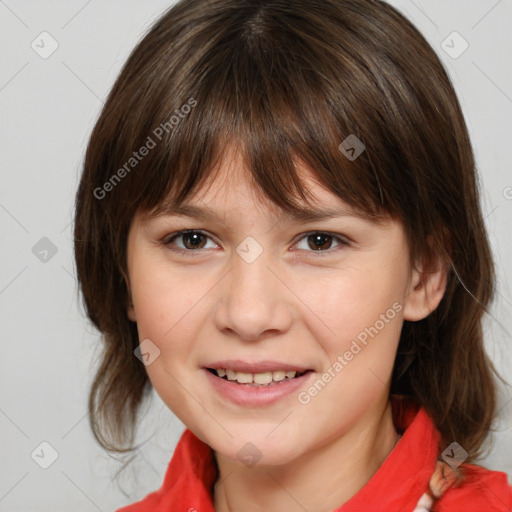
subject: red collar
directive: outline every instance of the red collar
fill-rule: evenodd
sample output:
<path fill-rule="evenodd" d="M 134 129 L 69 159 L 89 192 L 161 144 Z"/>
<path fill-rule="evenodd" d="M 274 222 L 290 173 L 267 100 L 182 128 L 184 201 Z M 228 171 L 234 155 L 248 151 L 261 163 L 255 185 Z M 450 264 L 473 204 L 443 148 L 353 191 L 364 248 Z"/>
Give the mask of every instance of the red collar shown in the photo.
<path fill-rule="evenodd" d="M 411 403 L 394 397 L 392 402 L 394 424 L 402 437 L 382 464 L 366 485 L 347 502 L 333 512 L 358 512 L 363 511 L 396 512 L 412 512 L 422 495 L 428 487 L 430 478 L 435 470 L 440 436 L 431 419 L 423 408 L 419 409 Z M 213 486 L 217 478 L 217 471 L 211 448 L 186 429 L 179 440 L 167 469 L 163 484 L 159 490 L 150 494 L 143 500 L 118 510 L 117 512 L 166 512 L 178 510 L 186 512 L 214 512 L 212 497 Z M 445 501 L 448 508 L 441 506 L 440 511 L 461 511 L 452 504 L 464 505 L 464 511 L 484 510 L 480 506 L 489 505 L 489 500 L 498 496 L 502 505 L 508 502 L 512 505 L 512 489 L 508 486 L 505 474 L 478 468 L 475 474 L 481 485 L 468 494 L 464 491 L 460 494 L 456 489 L 451 500 Z M 483 493 L 487 487 L 493 492 Z M 499 508 L 491 508 L 490 510 L 510 510 Z"/>
<path fill-rule="evenodd" d="M 417 408 L 412 402 L 400 400 L 398 397 L 392 400 L 393 412 L 393 418 L 396 429 L 404 434 L 367 484 L 347 502 L 334 512 L 354 512 L 364 510 L 377 510 L 381 512 L 412 511 L 427 487 L 435 468 L 438 455 L 438 447 L 440 436 L 431 419 L 423 408 Z"/>
<path fill-rule="evenodd" d="M 425 489 L 434 470 L 437 456 L 437 445 L 439 436 L 430 419 L 423 409 L 417 410 L 410 406 L 403 406 L 398 402 L 393 402 L 393 416 L 397 429 L 405 431 L 393 450 L 367 484 L 345 504 L 335 512 L 348 512 L 364 510 L 378 510 L 382 512 L 402 510 L 406 512 L 408 502 L 411 511 Z M 179 440 L 167 469 L 163 484 L 159 490 L 150 494 L 142 501 L 121 509 L 117 512 L 165 512 L 172 510 L 214 512 L 212 500 L 212 490 L 217 477 L 217 472 L 211 448 L 195 436 L 190 430 L 186 429 Z"/>

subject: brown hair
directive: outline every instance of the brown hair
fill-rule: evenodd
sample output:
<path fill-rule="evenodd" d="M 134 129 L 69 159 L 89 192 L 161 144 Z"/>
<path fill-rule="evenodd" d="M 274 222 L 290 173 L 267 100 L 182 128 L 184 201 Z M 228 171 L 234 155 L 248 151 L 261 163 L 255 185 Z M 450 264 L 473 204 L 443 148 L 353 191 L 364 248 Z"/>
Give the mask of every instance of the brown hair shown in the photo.
<path fill-rule="evenodd" d="M 294 164 L 299 159 L 308 165 L 324 185 L 350 205 L 376 221 L 387 215 L 400 220 L 405 227 L 412 262 L 432 263 L 439 254 L 450 268 L 445 295 L 436 310 L 419 322 L 404 322 L 392 379 L 391 392 L 411 396 L 428 411 L 441 433 L 443 447 L 456 440 L 475 459 L 495 415 L 495 371 L 484 350 L 481 320 L 493 296 L 495 283 L 494 267 L 481 211 L 474 157 L 465 122 L 455 91 L 441 62 L 419 31 L 398 10 L 379 0 L 182 0 L 164 13 L 130 55 L 112 89 L 91 135 L 77 196 L 74 237 L 77 273 L 89 318 L 103 335 L 103 354 L 89 395 L 90 423 L 97 441 L 108 451 L 131 451 L 138 409 L 151 386 L 144 366 L 133 354 L 139 342 L 136 325 L 127 318 L 128 295 L 126 257 L 127 234 L 136 211 L 155 212 L 170 197 L 178 205 L 202 186 L 230 141 L 238 144 L 255 184 L 274 203 L 287 211 L 301 209 L 297 198 L 308 201 Z M 357 159 L 351 161 L 338 147 L 349 134 L 354 134 L 367 148 Z"/>

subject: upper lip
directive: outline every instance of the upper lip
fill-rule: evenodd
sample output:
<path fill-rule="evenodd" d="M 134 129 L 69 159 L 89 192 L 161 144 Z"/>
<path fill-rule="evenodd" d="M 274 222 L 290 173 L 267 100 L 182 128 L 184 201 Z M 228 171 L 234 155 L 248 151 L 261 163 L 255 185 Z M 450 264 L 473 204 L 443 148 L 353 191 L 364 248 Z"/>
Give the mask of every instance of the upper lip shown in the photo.
<path fill-rule="evenodd" d="M 248 373 L 259 373 L 282 370 L 285 371 L 292 371 L 301 372 L 311 369 L 300 365 L 292 364 L 279 361 L 272 361 L 268 360 L 256 362 L 248 362 L 240 360 L 223 360 L 207 364 L 204 368 L 219 369 L 219 368 Z"/>

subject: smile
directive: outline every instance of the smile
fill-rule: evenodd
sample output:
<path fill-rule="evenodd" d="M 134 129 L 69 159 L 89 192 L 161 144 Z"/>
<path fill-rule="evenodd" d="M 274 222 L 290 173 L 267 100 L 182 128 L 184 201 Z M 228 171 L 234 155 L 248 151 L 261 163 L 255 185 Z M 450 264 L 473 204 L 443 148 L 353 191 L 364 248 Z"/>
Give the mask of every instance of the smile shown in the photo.
<path fill-rule="evenodd" d="M 212 388 L 224 398 L 238 405 L 255 407 L 270 405 L 299 390 L 314 373 L 314 370 L 289 370 L 279 369 L 254 373 L 226 368 L 203 368 L 204 372 Z"/>
<path fill-rule="evenodd" d="M 301 372 L 280 370 L 262 372 L 260 373 L 250 373 L 221 368 L 216 369 L 208 368 L 208 370 L 224 380 L 235 381 L 239 384 L 245 384 L 253 386 L 271 386 L 288 379 L 293 379 L 301 376 L 309 370 L 306 370 Z"/>

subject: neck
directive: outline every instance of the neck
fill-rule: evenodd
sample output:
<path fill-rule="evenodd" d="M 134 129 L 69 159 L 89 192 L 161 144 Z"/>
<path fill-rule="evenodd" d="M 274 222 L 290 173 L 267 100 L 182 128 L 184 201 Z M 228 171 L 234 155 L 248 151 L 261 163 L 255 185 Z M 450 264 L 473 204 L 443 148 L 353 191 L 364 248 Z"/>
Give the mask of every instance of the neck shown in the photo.
<path fill-rule="evenodd" d="M 248 468 L 215 453 L 219 474 L 214 489 L 214 507 L 216 512 L 261 512 L 271 510 L 286 510 L 290 512 L 331 512 L 345 503 L 367 483 L 392 450 L 399 437 L 394 427 L 390 402 L 379 410 L 370 410 L 347 432 L 330 440 L 317 449 L 301 455 L 292 462 L 281 466 L 255 466 Z"/>

